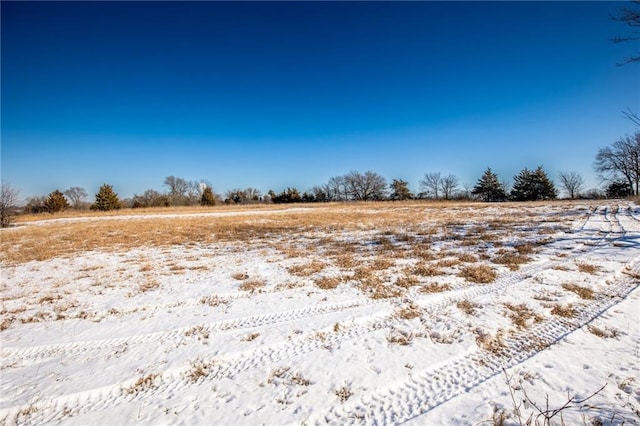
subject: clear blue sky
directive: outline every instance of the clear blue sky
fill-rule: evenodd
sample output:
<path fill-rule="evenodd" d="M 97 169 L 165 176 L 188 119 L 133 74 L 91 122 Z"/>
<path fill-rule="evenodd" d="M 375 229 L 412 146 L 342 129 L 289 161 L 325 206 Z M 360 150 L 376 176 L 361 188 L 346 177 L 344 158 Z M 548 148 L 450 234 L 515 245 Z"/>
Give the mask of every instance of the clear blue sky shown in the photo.
<path fill-rule="evenodd" d="M 615 66 L 638 47 L 628 44 L 615 45 L 608 40 L 627 29 L 609 17 L 623 2 L 415 2 L 401 3 L 337 2 L 183 3 L 163 2 L 1 2 L 2 178 L 27 197 L 79 185 L 93 195 L 102 183 L 110 183 L 123 198 L 150 189 L 162 190 L 165 176 L 210 180 L 216 192 L 249 186 L 277 192 L 290 185 L 305 190 L 351 170 L 374 171 L 388 178 L 406 179 L 415 192 L 425 172 L 454 173 L 464 183 L 474 184 L 488 165 L 506 181 L 524 167 L 543 166 L 555 180 L 559 171 L 579 171 L 591 186 L 599 184 L 591 168 L 597 150 L 634 131 L 630 121 L 621 118 L 623 109 L 640 110 L 640 65 Z"/>

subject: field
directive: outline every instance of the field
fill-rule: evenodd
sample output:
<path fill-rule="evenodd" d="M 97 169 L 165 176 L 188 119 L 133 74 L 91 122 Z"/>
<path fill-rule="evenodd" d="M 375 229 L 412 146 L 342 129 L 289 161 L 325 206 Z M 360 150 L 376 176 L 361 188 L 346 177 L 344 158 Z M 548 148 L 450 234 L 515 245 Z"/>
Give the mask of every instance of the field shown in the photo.
<path fill-rule="evenodd" d="M 23 219 L 16 227 L 0 231 L 1 295 L 0 326 L 0 422 L 4 424 L 341 424 L 518 424 L 533 420 L 572 424 L 640 424 L 640 289 L 640 207 L 630 201 L 497 204 L 374 203 L 186 211 L 152 211 L 141 214 L 96 215 Z"/>

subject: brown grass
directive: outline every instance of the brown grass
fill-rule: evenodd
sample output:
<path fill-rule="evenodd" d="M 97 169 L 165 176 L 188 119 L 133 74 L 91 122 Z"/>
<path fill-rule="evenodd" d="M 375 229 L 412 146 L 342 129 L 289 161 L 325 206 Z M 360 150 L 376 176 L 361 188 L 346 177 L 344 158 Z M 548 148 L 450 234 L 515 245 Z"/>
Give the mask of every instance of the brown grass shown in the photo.
<path fill-rule="evenodd" d="M 194 383 L 198 382 L 202 378 L 209 376 L 212 372 L 213 367 L 216 365 L 215 361 L 204 361 L 199 359 L 191 362 L 189 370 L 185 371 L 185 376 L 189 382 Z"/>
<path fill-rule="evenodd" d="M 497 355 L 501 355 L 505 349 L 504 334 L 504 330 L 498 330 L 494 336 L 481 330 L 476 330 L 476 342 L 478 346 L 484 350 L 488 351 Z"/>
<path fill-rule="evenodd" d="M 242 284 L 238 288 L 242 291 L 255 292 L 260 290 L 265 286 L 265 282 L 263 280 L 257 279 L 252 279 L 242 282 Z"/>
<path fill-rule="evenodd" d="M 447 291 L 451 290 L 451 286 L 449 284 L 431 283 L 430 284 L 424 285 L 419 289 L 421 293 L 435 293 Z"/>
<path fill-rule="evenodd" d="M 394 317 L 409 320 L 421 316 L 421 310 L 419 306 L 412 302 L 406 306 L 398 309 L 394 313 Z"/>
<path fill-rule="evenodd" d="M 127 394 L 137 394 L 143 391 L 153 389 L 158 386 L 157 380 L 159 379 L 160 375 L 156 373 L 152 374 L 149 374 L 140 378 L 132 385 L 128 387 L 123 389 Z"/>
<path fill-rule="evenodd" d="M 421 282 L 414 276 L 408 275 L 410 276 L 402 276 L 397 279 L 395 283 L 395 285 L 406 289 L 417 285 Z"/>
<path fill-rule="evenodd" d="M 570 283 L 566 283 L 561 286 L 565 289 L 572 292 L 578 295 L 580 298 L 590 300 L 594 298 L 594 291 L 589 288 L 580 286 L 576 284 Z"/>
<path fill-rule="evenodd" d="M 576 265 L 577 267 L 579 272 L 590 274 L 594 274 L 600 270 L 600 267 L 596 265 L 590 264 L 581 263 L 577 263 Z"/>
<path fill-rule="evenodd" d="M 567 318 L 571 318 L 576 316 L 577 312 L 575 308 L 570 304 L 564 306 L 562 305 L 554 305 L 552 309 L 551 310 L 551 314 Z"/>
<path fill-rule="evenodd" d="M 501 264 L 507 266 L 511 270 L 519 270 L 520 265 L 528 263 L 531 259 L 529 257 L 513 252 L 505 252 L 500 255 L 492 259 L 492 263 Z"/>
<path fill-rule="evenodd" d="M 409 272 L 415 275 L 422 276 L 431 277 L 446 274 L 443 270 L 434 265 L 426 263 L 420 263 L 412 268 Z"/>
<path fill-rule="evenodd" d="M 489 283 L 493 282 L 497 278 L 497 274 L 494 269 L 486 265 L 479 265 L 475 266 L 468 266 L 462 269 L 458 275 L 468 281 L 476 283 Z"/>
<path fill-rule="evenodd" d="M 326 266 L 322 261 L 313 260 L 312 262 L 292 266 L 286 269 L 290 274 L 301 277 L 306 277 L 314 274 L 323 270 Z"/>
<path fill-rule="evenodd" d="M 339 277 L 331 276 L 332 277 L 327 276 L 323 276 L 314 279 L 314 284 L 319 288 L 324 290 L 328 290 L 335 289 L 341 283 L 341 279 Z"/>
<path fill-rule="evenodd" d="M 507 310 L 506 315 L 518 329 L 525 329 L 529 328 L 531 320 L 535 323 L 541 322 L 544 318 L 539 314 L 536 313 L 524 303 L 516 305 L 509 303 L 505 303 L 504 305 Z"/>
<path fill-rule="evenodd" d="M 457 302 L 456 306 L 466 314 L 469 315 L 474 315 L 479 305 L 476 304 L 466 299 L 461 301 Z"/>
<path fill-rule="evenodd" d="M 301 232 L 316 231 L 331 235 L 337 228 L 341 232 L 362 231 L 363 207 L 367 211 L 375 210 L 375 214 L 366 214 L 367 229 L 413 229 L 422 234 L 431 236 L 438 225 L 461 223 L 461 214 L 465 221 L 484 221 L 481 203 L 435 203 L 419 201 L 401 203 L 365 203 L 301 205 L 304 209 L 289 211 L 294 205 L 223 206 L 211 208 L 126 209 L 118 212 L 102 213 L 97 212 L 67 213 L 55 217 L 87 217 L 97 219 L 74 222 L 52 222 L 42 226 L 23 226 L 32 221 L 50 216 L 20 217 L 16 228 L 3 232 L 0 242 L 0 261 L 12 264 L 67 256 L 86 251 L 125 251 L 133 248 L 152 247 L 167 247 L 196 244 L 203 245 L 217 243 L 264 245 L 274 247 L 274 239 L 283 236 L 295 236 Z M 418 249 L 410 247 L 414 256 L 426 259 L 433 257 L 427 246 L 408 238 L 398 239 L 406 244 L 419 244 Z M 192 216 L 162 217 L 157 214 L 215 213 L 237 211 L 236 216 Z M 522 218 L 494 221 L 492 227 L 502 229 L 515 223 L 526 223 L 529 217 L 522 214 Z M 393 244 L 389 238 L 383 237 L 379 239 L 378 249 L 397 252 L 405 249 Z M 340 249 L 339 254 L 352 254 L 360 248 L 352 243 L 343 243 L 346 247 Z M 253 210 L 263 211 L 269 221 L 255 221 L 255 215 L 243 214 Z M 289 239 L 283 247 L 296 255 L 296 248 Z M 433 224 L 426 228 L 422 222 L 426 215 Z M 120 218 L 131 214 L 134 218 Z"/>
<path fill-rule="evenodd" d="M 588 331 L 598 337 L 607 339 L 608 338 L 614 338 L 618 336 L 618 332 L 616 329 L 608 328 L 609 327 L 604 328 L 600 328 L 594 325 L 590 325 L 588 326 L 587 327 Z"/>

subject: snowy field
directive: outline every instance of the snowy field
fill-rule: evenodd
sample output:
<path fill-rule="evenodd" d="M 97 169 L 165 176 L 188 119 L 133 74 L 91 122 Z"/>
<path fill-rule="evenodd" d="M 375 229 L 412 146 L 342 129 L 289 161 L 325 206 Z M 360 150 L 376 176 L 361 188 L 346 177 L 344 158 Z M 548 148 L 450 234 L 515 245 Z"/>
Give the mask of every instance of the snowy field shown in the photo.
<path fill-rule="evenodd" d="M 74 218 L 29 222 L 1 232 L 0 417 L 1 424 L 73 424 L 77 425 L 170 424 L 270 425 L 291 424 L 517 424 L 552 416 L 552 424 L 640 424 L 640 207 L 631 202 L 484 205 L 375 204 L 335 205 L 277 210 L 214 211 L 192 214 Z"/>

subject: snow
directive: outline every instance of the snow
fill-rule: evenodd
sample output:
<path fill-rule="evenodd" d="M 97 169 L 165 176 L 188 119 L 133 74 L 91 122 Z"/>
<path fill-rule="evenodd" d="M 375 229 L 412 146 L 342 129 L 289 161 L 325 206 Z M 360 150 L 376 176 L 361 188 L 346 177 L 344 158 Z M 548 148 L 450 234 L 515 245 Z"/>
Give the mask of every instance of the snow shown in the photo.
<path fill-rule="evenodd" d="M 455 232 L 523 213 L 518 205 L 482 207 L 481 220 L 471 219 L 480 207 L 460 207 L 460 223 L 446 229 L 434 224 L 431 248 L 445 260 L 463 254 L 492 256 L 502 247 L 545 239 L 517 270 L 479 260 L 499 270 L 497 280 L 486 284 L 468 282 L 457 274 L 462 265 L 441 266 L 446 274 L 420 280 L 449 286 L 429 293 L 414 285 L 397 297 L 374 298 L 330 259 L 318 242 L 318 251 L 301 258 L 287 256 L 274 247 L 246 242 L 135 248 L 124 251 L 93 251 L 42 261 L 2 265 L 0 355 L 0 422 L 7 424 L 354 424 L 490 424 L 502 414 L 506 424 L 518 424 L 517 406 L 522 420 L 539 415 L 533 405 L 559 408 L 571 398 L 578 400 L 597 394 L 584 403 L 573 403 L 552 420 L 573 424 L 599 420 L 606 424 L 640 424 L 640 277 L 640 206 L 623 201 L 594 205 L 585 203 L 535 205 L 527 208 L 534 221 L 515 230 L 473 245 L 462 244 Z M 330 233 L 336 241 L 368 242 L 379 233 L 363 224 L 361 229 Z M 324 269 L 307 275 L 290 273 L 290 268 L 313 260 L 328 263 Z M 393 280 L 417 263 L 416 259 L 398 256 L 388 278 Z M 286 209 L 207 214 L 256 215 L 260 221 L 288 213 Z M 327 291 L 314 285 L 314 277 L 341 277 L 341 285 Z M 364 256 L 378 246 L 364 244 L 356 266 L 369 265 Z M 137 220 L 138 216 L 60 219 L 64 220 Z M 327 230 L 292 236 L 300 240 L 327 237 Z M 593 291 L 590 299 L 567 289 L 570 284 Z M 239 286 L 253 279 L 260 284 L 251 292 Z M 361 215 L 375 215 L 378 210 L 363 205 Z M 559 307 L 571 309 L 569 317 L 552 313 Z M 395 241 L 397 247 L 414 245 L 416 240 Z M 61 220 L 36 222 L 27 226 L 46 226 Z M 468 302 L 473 310 L 466 313 L 460 302 Z M 138 283 L 150 284 L 143 292 Z M 314 209 L 295 209 L 298 214 Z M 424 226 L 431 223 L 425 212 Z"/>

